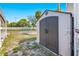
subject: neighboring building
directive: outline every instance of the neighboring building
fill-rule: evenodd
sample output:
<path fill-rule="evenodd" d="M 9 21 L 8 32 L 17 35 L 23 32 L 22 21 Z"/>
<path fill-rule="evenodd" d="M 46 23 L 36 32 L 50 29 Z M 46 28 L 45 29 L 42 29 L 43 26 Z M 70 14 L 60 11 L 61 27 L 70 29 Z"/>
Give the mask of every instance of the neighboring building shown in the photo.
<path fill-rule="evenodd" d="M 79 56 L 79 3 L 69 3 L 65 4 L 67 5 L 67 12 L 72 12 L 73 18 L 74 16 L 74 54 L 75 56 Z"/>
<path fill-rule="evenodd" d="M 1 13 L 0 14 L 0 47 L 1 47 L 4 40 L 7 36 L 7 28 L 6 21 Z"/>
<path fill-rule="evenodd" d="M 73 42 L 74 44 L 73 39 L 73 31 L 74 33 L 73 28 L 74 25 L 73 24 L 72 14 L 67 12 L 62 12 L 56 11 L 46 10 L 38 21 L 37 24 L 37 29 L 38 35 L 37 39 L 39 43 L 46 47 L 50 50 L 54 52 L 59 55 L 69 56 L 73 55 L 72 51 L 73 53 Z"/>
<path fill-rule="evenodd" d="M 74 7 L 73 5 L 74 10 L 72 11 L 74 18 L 74 54 L 75 56 L 79 56 L 79 33 L 75 31 L 78 30 L 79 30 L 79 3 L 74 3 Z"/>
<path fill-rule="evenodd" d="M 72 3 L 66 3 L 66 12 L 70 12 L 75 13 L 73 12 L 74 10 L 74 6 L 73 8 L 74 4 Z"/>

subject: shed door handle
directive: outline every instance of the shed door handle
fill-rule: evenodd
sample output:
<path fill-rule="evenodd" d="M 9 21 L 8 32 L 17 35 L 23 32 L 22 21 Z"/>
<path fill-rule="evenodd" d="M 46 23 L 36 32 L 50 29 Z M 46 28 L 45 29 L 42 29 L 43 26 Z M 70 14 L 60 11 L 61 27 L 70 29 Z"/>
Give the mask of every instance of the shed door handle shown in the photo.
<path fill-rule="evenodd" d="M 48 29 L 45 29 L 45 33 L 48 33 Z"/>

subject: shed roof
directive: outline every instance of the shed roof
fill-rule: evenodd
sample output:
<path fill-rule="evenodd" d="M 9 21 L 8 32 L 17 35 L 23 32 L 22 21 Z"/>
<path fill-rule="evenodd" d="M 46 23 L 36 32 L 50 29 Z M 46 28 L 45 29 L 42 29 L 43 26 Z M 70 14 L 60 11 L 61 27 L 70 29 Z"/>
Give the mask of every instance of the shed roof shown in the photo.
<path fill-rule="evenodd" d="M 41 16 L 40 18 L 46 13 L 44 12 L 51 11 L 49 12 L 54 12 L 66 14 L 70 14 L 72 18 L 72 13 L 70 12 L 63 12 L 51 10 L 45 10 Z M 42 19 L 39 19 L 36 24 L 41 20 Z"/>

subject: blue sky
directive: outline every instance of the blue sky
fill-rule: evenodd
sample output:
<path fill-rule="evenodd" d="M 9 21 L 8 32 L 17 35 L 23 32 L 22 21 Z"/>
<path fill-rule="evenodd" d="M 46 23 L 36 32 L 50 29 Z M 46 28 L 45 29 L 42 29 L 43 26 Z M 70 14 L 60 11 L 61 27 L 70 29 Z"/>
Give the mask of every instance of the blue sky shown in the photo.
<path fill-rule="evenodd" d="M 22 18 L 27 18 L 27 16 L 34 16 L 36 11 L 39 10 L 43 12 L 47 9 L 50 10 L 56 10 L 58 5 L 57 3 L 5 3 L 7 4 L 3 3 L 1 4 L 0 2 L 0 9 L 2 10 L 3 14 L 8 21 L 13 22 L 17 21 Z M 63 3 L 61 5 L 62 11 L 66 11 L 66 6 L 65 5 L 67 4 Z"/>

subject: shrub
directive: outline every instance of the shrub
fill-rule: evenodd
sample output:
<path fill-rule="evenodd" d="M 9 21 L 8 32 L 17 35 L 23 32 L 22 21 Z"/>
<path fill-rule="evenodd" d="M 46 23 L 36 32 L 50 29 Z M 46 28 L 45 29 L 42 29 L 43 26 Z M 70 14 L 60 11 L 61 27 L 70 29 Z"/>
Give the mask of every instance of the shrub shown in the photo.
<path fill-rule="evenodd" d="M 8 52 L 6 52 L 5 51 L 4 56 L 8 56 Z"/>

